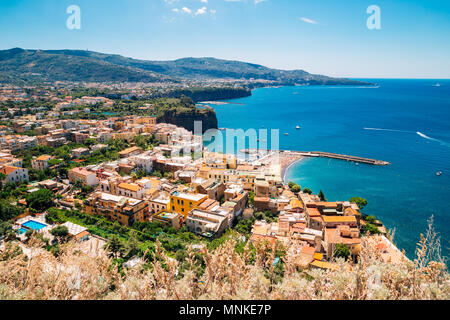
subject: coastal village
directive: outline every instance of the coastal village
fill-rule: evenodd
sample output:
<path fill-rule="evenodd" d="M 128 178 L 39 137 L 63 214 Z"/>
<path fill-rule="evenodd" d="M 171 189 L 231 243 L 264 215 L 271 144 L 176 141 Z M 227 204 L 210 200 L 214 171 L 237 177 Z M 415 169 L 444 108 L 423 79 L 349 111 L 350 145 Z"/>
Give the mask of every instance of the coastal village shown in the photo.
<path fill-rule="evenodd" d="M 1 109 L 0 144 L 0 176 L 3 190 L 8 186 L 17 191 L 14 205 L 21 209 L 19 215 L 13 218 L 12 228 L 25 253 L 30 235 L 39 234 L 52 243 L 59 243 L 61 232 L 93 255 L 110 246 L 111 239 L 102 233 L 88 223 L 85 216 L 105 218 L 119 229 L 150 223 L 170 229 L 172 233 L 188 232 L 209 243 L 223 236 L 233 229 L 241 233 L 246 241 L 285 245 L 295 257 L 297 268 L 315 268 L 336 270 L 336 257 L 357 260 L 363 237 L 371 238 L 384 261 L 395 263 L 404 259 L 404 255 L 389 239 L 389 233 L 380 221 L 362 214 L 360 206 L 347 200 L 328 202 L 322 194 L 315 195 L 309 189 L 284 180 L 286 167 L 303 158 L 298 153 L 286 151 L 269 151 L 264 154 L 242 159 L 234 155 L 209 152 L 203 146 L 202 137 L 174 124 L 159 122 L 155 116 L 126 116 L 107 115 L 106 119 L 60 119 L 61 115 L 75 115 L 79 113 L 89 113 L 92 105 L 114 106 L 114 101 L 108 98 L 92 96 L 58 98 L 49 96 L 56 103 L 53 109 L 38 107 L 28 114 L 22 114 L 17 107 Z M 33 98 L 18 88 L 4 87 L 0 92 L 3 101 L 14 99 L 25 101 Z M 36 199 L 50 193 L 51 207 L 34 205 Z M 130 267 L 141 258 L 136 254 L 126 261 Z M 71 218 L 70 212 L 76 212 L 75 216 L 83 216 L 84 224 Z M 3 242 L 0 251 L 6 250 Z"/>

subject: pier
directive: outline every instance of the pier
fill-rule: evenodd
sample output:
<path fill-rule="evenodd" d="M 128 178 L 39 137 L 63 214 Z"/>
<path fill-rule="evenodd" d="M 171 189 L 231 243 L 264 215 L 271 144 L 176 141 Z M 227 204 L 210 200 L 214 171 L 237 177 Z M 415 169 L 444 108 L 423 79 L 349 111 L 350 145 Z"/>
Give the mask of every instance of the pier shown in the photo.
<path fill-rule="evenodd" d="M 390 165 L 390 162 L 379 160 L 361 157 L 348 155 L 338 154 L 326 152 L 316 151 L 309 152 L 299 151 L 292 151 L 280 150 L 281 153 L 297 154 L 303 157 L 318 157 L 335 159 L 367 164 L 381 166 Z M 271 150 L 255 149 L 245 149 L 240 151 L 241 152 L 247 154 L 251 154 L 270 151 Z"/>

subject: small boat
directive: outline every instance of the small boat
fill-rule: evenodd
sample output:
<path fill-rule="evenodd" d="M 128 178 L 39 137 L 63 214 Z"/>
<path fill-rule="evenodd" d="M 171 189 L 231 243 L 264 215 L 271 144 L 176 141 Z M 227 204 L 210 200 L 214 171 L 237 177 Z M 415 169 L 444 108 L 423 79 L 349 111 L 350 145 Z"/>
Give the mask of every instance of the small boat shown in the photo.
<path fill-rule="evenodd" d="M 441 176 L 442 174 L 442 172 L 440 171 L 436 173 L 437 176 Z"/>
<path fill-rule="evenodd" d="M 301 127 L 297 125 L 296 128 L 297 130 L 301 128 Z"/>
<path fill-rule="evenodd" d="M 285 136 L 288 136 L 290 134 L 288 133 L 284 133 Z"/>
<path fill-rule="evenodd" d="M 439 84 L 441 83 L 437 83 L 434 85 L 432 86 L 438 87 L 442 86 Z"/>

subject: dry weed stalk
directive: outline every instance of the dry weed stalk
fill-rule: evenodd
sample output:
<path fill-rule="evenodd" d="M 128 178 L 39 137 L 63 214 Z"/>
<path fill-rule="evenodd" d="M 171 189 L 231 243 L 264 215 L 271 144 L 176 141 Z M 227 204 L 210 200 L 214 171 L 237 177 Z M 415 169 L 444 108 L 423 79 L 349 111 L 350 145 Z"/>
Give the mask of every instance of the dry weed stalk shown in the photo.
<path fill-rule="evenodd" d="M 291 250 L 294 244 L 289 244 L 284 248 L 277 244 L 255 242 L 253 248 L 247 243 L 241 254 L 236 251 L 236 240 L 230 239 L 213 251 L 204 248 L 200 253 L 203 261 L 198 261 L 194 250 L 188 249 L 183 274 L 178 274 L 181 263 L 168 256 L 157 241 L 152 261 L 148 261 L 149 268 L 138 267 L 127 269 L 121 275 L 105 252 L 96 250 L 99 254 L 94 258 L 80 251 L 75 243 L 62 244 L 57 257 L 43 249 L 38 239 L 32 238 L 28 245 L 27 258 L 18 248 L 17 243 L 7 243 L 6 249 L 0 256 L 0 299 L 242 299 L 247 300 L 270 299 L 450 299 L 450 276 L 439 255 L 439 243 L 433 232 L 427 232 L 427 236 L 422 236 L 417 249 L 417 258 L 413 261 L 404 259 L 397 264 L 384 262 L 375 246 L 363 238 L 358 264 L 341 259 L 336 261 L 339 267 L 338 271 L 314 269 L 299 270 L 295 262 L 295 250 Z M 281 260 L 283 273 L 276 271 L 273 261 L 279 251 L 284 249 L 286 253 Z M 204 272 L 197 273 L 199 264 L 203 264 Z"/>

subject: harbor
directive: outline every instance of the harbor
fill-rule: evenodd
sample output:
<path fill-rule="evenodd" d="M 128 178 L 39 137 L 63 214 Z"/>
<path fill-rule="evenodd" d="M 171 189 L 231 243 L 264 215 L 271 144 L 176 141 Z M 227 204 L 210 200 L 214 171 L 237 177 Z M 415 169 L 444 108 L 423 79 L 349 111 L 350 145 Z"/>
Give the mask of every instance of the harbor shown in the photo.
<path fill-rule="evenodd" d="M 361 157 L 357 156 L 348 155 L 317 151 L 306 152 L 304 151 L 294 151 L 280 150 L 281 154 L 282 153 L 296 154 L 302 157 L 318 157 L 335 159 L 354 162 L 359 163 L 382 166 L 390 165 L 390 162 L 368 158 Z M 255 149 L 244 149 L 239 152 L 246 154 L 251 154 L 266 153 L 271 150 Z"/>

